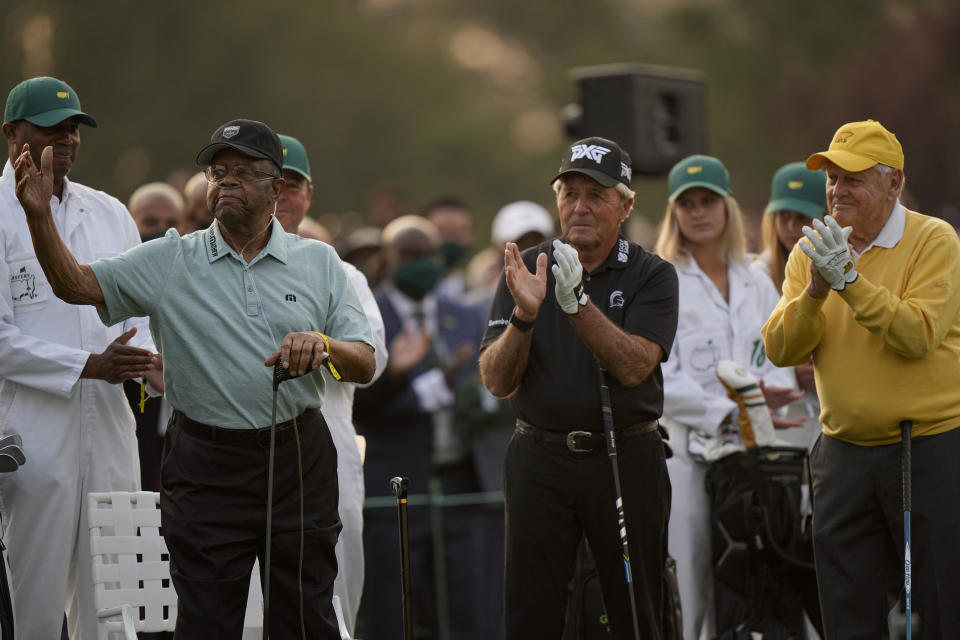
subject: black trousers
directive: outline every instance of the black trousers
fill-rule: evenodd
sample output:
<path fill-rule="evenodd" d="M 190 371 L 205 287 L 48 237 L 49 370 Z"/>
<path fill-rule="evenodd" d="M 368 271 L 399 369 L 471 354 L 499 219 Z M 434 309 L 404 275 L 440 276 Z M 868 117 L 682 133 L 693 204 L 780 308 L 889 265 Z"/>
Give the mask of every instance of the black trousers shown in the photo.
<path fill-rule="evenodd" d="M 175 637 L 179 640 L 234 640 L 241 636 L 249 582 L 255 556 L 260 560 L 261 573 L 264 565 L 267 489 L 268 449 L 264 446 L 251 447 L 210 442 L 184 432 L 183 415 L 175 412 L 166 431 L 161 476 L 161 521 L 170 556 L 170 569 L 179 602 Z M 338 515 L 338 493 L 335 446 L 319 410 L 311 410 L 302 414 L 299 443 L 294 437 L 276 446 L 272 531 L 270 625 L 272 638 L 339 639 L 331 598 L 337 567 L 334 549 L 341 526 Z M 302 467 L 303 487 L 302 521 L 303 541 L 301 562 L 301 508 L 299 467 Z"/>
<path fill-rule="evenodd" d="M 878 639 L 888 637 L 886 616 L 890 606 L 890 598 L 902 591 L 904 580 L 904 539 L 901 494 L 901 443 L 872 447 L 858 446 L 821 434 L 811 453 L 814 499 L 814 552 L 826 640 Z M 960 630 L 960 445 L 960 428 L 938 435 L 912 439 L 912 485 L 911 540 L 913 610 L 918 612 L 923 640 L 957 638 Z"/>
<path fill-rule="evenodd" d="M 634 639 L 615 501 L 615 489 L 610 461 L 603 446 L 589 453 L 572 453 L 565 445 L 515 432 L 507 451 L 505 465 L 506 537 L 505 614 L 507 640 L 555 640 L 562 636 L 568 584 L 572 576 L 580 540 L 585 533 L 594 555 L 613 637 L 619 640 Z M 665 464 L 663 442 L 655 431 L 618 440 L 617 445 L 625 516 L 641 638 L 655 640 L 661 637 L 662 585 L 671 488 Z"/>

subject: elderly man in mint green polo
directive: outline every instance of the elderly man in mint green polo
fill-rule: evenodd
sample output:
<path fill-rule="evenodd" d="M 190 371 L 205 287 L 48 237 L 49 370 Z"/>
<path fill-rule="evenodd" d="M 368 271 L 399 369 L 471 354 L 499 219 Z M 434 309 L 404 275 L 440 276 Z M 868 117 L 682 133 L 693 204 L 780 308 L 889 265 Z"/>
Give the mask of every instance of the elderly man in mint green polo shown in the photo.
<path fill-rule="evenodd" d="M 363 589 L 364 567 L 363 542 L 363 513 L 364 489 L 362 456 L 358 447 L 353 419 L 353 404 L 356 384 L 334 384 L 329 371 L 323 370 L 326 386 L 325 400 L 321 411 L 329 427 L 337 449 L 339 492 L 339 512 L 343 527 L 336 548 L 338 572 L 334 585 L 334 592 L 340 599 L 346 625 L 352 637 Z M 308 157 L 303 144 L 294 137 L 279 134 L 283 149 L 282 174 L 286 183 L 278 200 L 276 216 L 288 233 L 298 234 L 312 201 L 313 188 Z M 372 382 L 377 379 L 386 367 L 387 355 L 384 323 L 377 303 L 364 274 L 351 264 L 344 262 L 342 266 L 358 296 L 371 327 L 376 360 L 376 368 Z"/>
<path fill-rule="evenodd" d="M 210 182 L 206 198 L 216 220 L 207 230 L 182 237 L 174 231 L 111 259 L 81 265 L 59 240 L 49 207 L 52 149 L 44 148 L 39 169 L 27 149 L 15 160 L 18 190 L 39 260 L 56 295 L 73 304 L 95 304 L 104 323 L 113 324 L 133 315 L 148 315 L 164 361 L 167 398 L 174 410 L 165 438 L 161 478 L 161 510 L 173 581 L 179 597 L 177 638 L 239 638 L 252 565 L 256 556 L 264 567 L 266 515 L 272 506 L 271 589 L 268 623 L 277 637 L 339 638 L 331 601 L 336 565 L 334 550 L 340 526 L 337 510 L 336 451 L 320 410 L 326 385 L 317 368 L 326 366 L 338 380 L 367 382 L 376 363 L 368 321 L 334 251 L 329 246 L 285 233 L 273 214 L 281 188 L 282 146 L 276 134 L 262 122 L 240 119 L 220 125 L 196 158 Z M 276 412 L 274 502 L 267 505 L 267 470 L 273 402 L 273 366 L 279 360 L 295 378 L 280 385 Z"/>

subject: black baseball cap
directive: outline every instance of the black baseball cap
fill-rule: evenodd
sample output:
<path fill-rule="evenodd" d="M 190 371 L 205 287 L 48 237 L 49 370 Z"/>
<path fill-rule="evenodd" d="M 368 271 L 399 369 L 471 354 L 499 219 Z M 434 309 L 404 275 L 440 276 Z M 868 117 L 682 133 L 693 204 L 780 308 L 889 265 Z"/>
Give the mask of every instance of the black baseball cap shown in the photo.
<path fill-rule="evenodd" d="M 551 181 L 551 185 L 567 173 L 579 173 L 589 177 L 605 187 L 613 187 L 619 182 L 629 187 L 632 179 L 632 165 L 630 155 L 620 148 L 616 142 L 602 137 L 589 137 L 573 143 L 566 151 L 558 174 Z"/>
<path fill-rule="evenodd" d="M 210 139 L 211 143 L 202 149 L 197 156 L 196 163 L 200 166 L 208 166 L 217 152 L 224 149 L 233 149 L 251 157 L 270 160 L 276 167 L 279 172 L 282 168 L 283 162 L 283 146 L 277 134 L 265 124 L 259 121 L 244 119 L 236 119 L 221 125 L 212 135 Z"/>

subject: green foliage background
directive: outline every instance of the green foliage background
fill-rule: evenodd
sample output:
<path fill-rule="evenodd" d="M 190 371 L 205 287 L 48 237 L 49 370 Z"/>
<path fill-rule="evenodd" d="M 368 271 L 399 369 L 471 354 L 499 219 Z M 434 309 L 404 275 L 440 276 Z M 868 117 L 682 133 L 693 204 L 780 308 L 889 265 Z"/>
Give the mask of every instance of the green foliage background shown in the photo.
<path fill-rule="evenodd" d="M 763 211 L 771 175 L 778 166 L 824 148 L 840 123 L 872 117 L 885 123 L 904 143 L 910 191 L 922 211 L 952 218 L 960 205 L 960 174 L 952 152 L 960 147 L 960 6 L 933 0 L 808 0 L 802 4 L 765 0 L 595 0 L 587 4 L 534 0 L 374 0 L 187 2 L 65 2 L 5 0 L 1 17 L 0 86 L 4 92 L 28 75 L 51 74 L 71 83 L 101 127 L 84 131 L 81 157 L 71 177 L 126 199 L 139 183 L 194 171 L 193 158 L 217 125 L 236 116 L 260 119 L 307 144 L 316 184 L 313 213 L 361 211 L 371 185 L 387 182 L 405 187 L 415 208 L 438 195 L 455 194 L 474 205 L 479 239 L 487 239 L 490 219 L 500 206 L 515 199 L 533 199 L 553 208 L 548 182 L 569 139 L 563 133 L 560 108 L 578 97 L 568 74 L 573 67 L 614 62 L 638 62 L 699 69 L 706 78 L 708 149 L 730 168 L 736 194 L 749 214 Z M 638 216 L 655 225 L 662 213 L 666 190 L 663 178 L 638 177 Z"/>

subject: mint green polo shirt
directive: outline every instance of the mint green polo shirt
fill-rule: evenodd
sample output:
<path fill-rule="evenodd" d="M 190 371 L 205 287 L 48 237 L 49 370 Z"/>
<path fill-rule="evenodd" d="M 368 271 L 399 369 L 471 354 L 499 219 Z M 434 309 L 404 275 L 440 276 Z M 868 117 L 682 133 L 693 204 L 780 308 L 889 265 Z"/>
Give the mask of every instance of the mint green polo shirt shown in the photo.
<path fill-rule="evenodd" d="M 164 361 L 165 395 L 172 406 L 198 422 L 224 427 L 242 429 L 270 426 L 272 403 L 272 368 L 262 364 L 279 346 L 289 332 L 318 331 L 338 340 L 373 343 L 369 322 L 335 251 L 329 245 L 286 233 L 274 217 L 267 246 L 247 266 L 224 239 L 216 222 L 207 229 L 181 237 L 172 229 L 164 237 L 143 244 L 115 257 L 96 261 L 90 265 L 103 292 L 106 307 L 97 307 L 102 321 L 109 326 L 134 316 L 149 316 L 151 333 Z M 277 421 L 285 421 L 323 403 L 324 379 L 318 371 L 280 384 Z"/>

